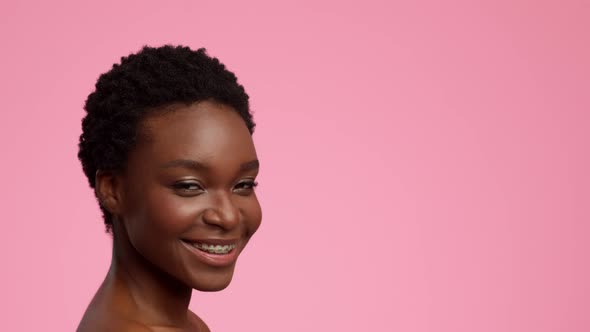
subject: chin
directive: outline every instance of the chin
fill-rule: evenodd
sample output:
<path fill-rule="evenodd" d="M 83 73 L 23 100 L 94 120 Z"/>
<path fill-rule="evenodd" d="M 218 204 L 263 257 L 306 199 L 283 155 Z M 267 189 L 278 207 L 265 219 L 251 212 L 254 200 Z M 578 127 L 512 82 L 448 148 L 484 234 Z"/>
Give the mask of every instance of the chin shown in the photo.
<path fill-rule="evenodd" d="M 229 283 L 225 284 L 219 285 L 207 285 L 203 287 L 196 287 L 193 289 L 203 292 L 215 292 L 220 291 L 228 287 L 229 285 Z"/>
<path fill-rule="evenodd" d="M 193 285 L 193 289 L 204 292 L 215 292 L 220 291 L 228 287 L 231 281 L 230 279 L 229 281 L 225 282 L 217 281 L 219 282 L 206 282 L 208 283 L 203 282 Z"/>
<path fill-rule="evenodd" d="M 233 275 L 233 269 L 230 273 L 217 274 L 213 274 L 205 276 L 201 276 L 197 279 L 192 281 L 191 285 L 193 289 L 204 292 L 213 292 L 220 291 L 228 287 L 231 282 Z"/>

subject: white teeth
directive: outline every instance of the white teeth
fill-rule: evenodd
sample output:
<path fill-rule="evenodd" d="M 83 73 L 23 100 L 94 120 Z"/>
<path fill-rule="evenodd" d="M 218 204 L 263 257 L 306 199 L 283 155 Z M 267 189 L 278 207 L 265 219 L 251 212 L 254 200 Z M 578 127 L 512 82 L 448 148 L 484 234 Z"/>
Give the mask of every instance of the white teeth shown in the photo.
<path fill-rule="evenodd" d="M 210 253 L 219 254 L 226 254 L 232 251 L 236 246 L 235 244 L 227 245 L 214 245 L 212 244 L 210 245 L 202 243 L 194 243 L 193 246 L 200 250 Z"/>

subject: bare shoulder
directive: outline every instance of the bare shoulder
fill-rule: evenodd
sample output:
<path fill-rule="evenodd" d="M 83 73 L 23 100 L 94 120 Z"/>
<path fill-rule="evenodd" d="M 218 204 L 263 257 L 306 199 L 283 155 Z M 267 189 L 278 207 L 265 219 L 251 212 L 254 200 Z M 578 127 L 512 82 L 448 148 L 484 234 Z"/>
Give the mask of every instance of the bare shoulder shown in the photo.
<path fill-rule="evenodd" d="M 118 323 L 116 325 L 112 326 L 112 330 L 116 331 L 120 330 L 122 331 L 143 332 L 152 332 L 153 330 L 147 326 L 137 322 L 129 321 L 126 321 Z"/>
<path fill-rule="evenodd" d="M 76 331 L 79 332 L 94 332 L 113 331 L 117 331 L 152 332 L 153 330 L 146 326 L 137 322 L 120 320 L 120 321 L 114 320 L 109 322 L 82 322 Z"/>
<path fill-rule="evenodd" d="M 147 326 L 136 321 L 113 315 L 106 317 L 98 317 L 94 315 L 85 315 L 76 331 L 77 332 L 92 332 L 115 331 L 125 331 L 142 332 L 147 331 L 149 332 L 154 331 Z"/>
<path fill-rule="evenodd" d="M 199 332 L 210 332 L 210 329 L 202 319 L 191 311 L 189 309 L 188 313 L 189 317 L 189 321 L 190 321 L 192 326 L 197 326 Z"/>

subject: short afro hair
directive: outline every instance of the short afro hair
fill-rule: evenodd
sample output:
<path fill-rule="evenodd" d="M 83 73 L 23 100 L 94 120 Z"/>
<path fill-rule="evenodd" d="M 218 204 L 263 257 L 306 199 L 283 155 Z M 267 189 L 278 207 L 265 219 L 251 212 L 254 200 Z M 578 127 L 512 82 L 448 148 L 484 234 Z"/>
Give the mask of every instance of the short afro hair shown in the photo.
<path fill-rule="evenodd" d="M 111 70 L 101 75 L 96 83 L 94 92 L 90 93 L 84 107 L 86 114 L 82 121 L 82 132 L 80 136 L 78 157 L 91 188 L 95 189 L 95 175 L 98 170 L 123 170 L 129 153 L 136 143 L 138 124 L 149 113 L 171 104 L 182 103 L 189 105 L 195 102 L 207 100 L 218 102 L 232 107 L 243 119 L 252 135 L 255 126 L 249 107 L 249 97 L 235 75 L 224 66 L 217 58 L 208 56 L 204 47 L 195 51 L 185 46 L 165 45 L 157 48 L 145 46 L 138 52 L 121 58 L 121 64 L 114 64 Z M 112 233 L 113 217 L 99 202 L 107 233 Z"/>

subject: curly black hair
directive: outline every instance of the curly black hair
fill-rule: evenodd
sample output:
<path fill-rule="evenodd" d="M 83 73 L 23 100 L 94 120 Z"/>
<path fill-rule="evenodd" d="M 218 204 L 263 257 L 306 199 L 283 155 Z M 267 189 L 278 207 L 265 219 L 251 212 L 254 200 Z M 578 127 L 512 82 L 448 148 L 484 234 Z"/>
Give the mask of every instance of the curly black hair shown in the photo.
<path fill-rule="evenodd" d="M 80 136 L 78 157 L 91 188 L 95 189 L 95 175 L 98 170 L 123 170 L 126 163 L 128 155 L 136 142 L 138 123 L 151 112 L 174 103 L 183 103 L 189 105 L 195 102 L 207 100 L 215 101 L 232 107 L 244 120 L 252 135 L 255 126 L 249 106 L 249 97 L 235 75 L 224 66 L 217 58 L 208 56 L 204 47 L 195 51 L 185 46 L 165 45 L 157 48 L 145 46 L 138 52 L 121 58 L 121 64 L 114 64 L 111 70 L 101 75 L 96 83 L 94 92 L 90 93 L 84 107 L 86 114 L 82 121 L 82 132 Z M 99 202 L 107 233 L 112 233 L 113 216 Z"/>

